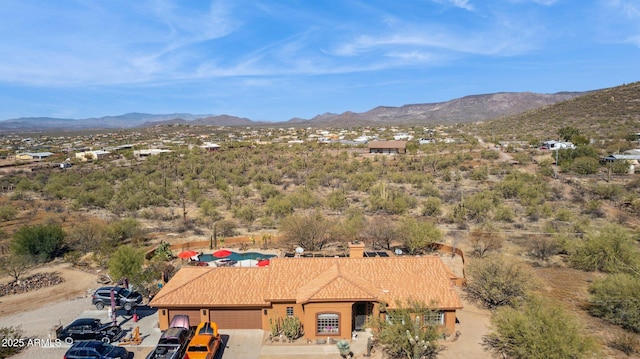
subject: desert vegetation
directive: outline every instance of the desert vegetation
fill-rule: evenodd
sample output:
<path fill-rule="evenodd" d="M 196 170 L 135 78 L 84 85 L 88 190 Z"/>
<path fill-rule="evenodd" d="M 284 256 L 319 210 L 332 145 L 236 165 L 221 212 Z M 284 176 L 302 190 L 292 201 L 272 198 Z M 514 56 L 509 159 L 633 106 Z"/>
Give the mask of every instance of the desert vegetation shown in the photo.
<path fill-rule="evenodd" d="M 604 349 L 610 355 L 637 352 L 640 316 L 638 299 L 640 264 L 638 236 L 640 205 L 640 181 L 633 176 L 598 161 L 614 142 L 629 148 L 635 146 L 624 127 L 605 140 L 601 131 L 571 122 L 544 132 L 520 130 L 510 134 L 503 121 L 437 128 L 435 136 L 439 142 L 421 145 L 411 141 L 404 155 L 369 154 L 365 146 L 320 143 L 309 138 L 319 130 L 266 128 L 250 129 L 188 126 L 161 126 L 134 133 L 124 132 L 100 139 L 116 146 L 137 137 L 140 143 L 161 143 L 172 152 L 136 159 L 130 149 L 112 153 L 110 157 L 75 163 L 73 167 L 5 172 L 0 179 L 0 247 L 3 271 L 16 281 L 34 266 L 54 260 L 108 270 L 114 279 L 125 277 L 150 292 L 159 277 L 173 273 L 177 264 L 167 246 L 190 240 L 211 240 L 221 246 L 226 238 L 241 236 L 254 239 L 243 246 L 268 246 L 291 250 L 299 245 L 309 251 L 345 248 L 346 241 L 361 240 L 371 249 L 400 249 L 407 255 L 432 253 L 440 242 L 463 250 L 467 256 L 467 296 L 494 311 L 493 332 L 485 341 L 493 352 L 511 357 L 535 357 L 526 348 L 543 348 L 545 354 L 554 352 L 550 347 L 539 347 L 537 340 L 554 347 L 563 332 L 564 340 L 556 355 L 583 358 Z M 592 283 L 581 289 L 578 306 L 561 295 L 540 300 L 555 289 L 553 282 L 535 275 L 540 268 L 560 271 L 571 268 L 587 273 Z M 382 139 L 400 130 L 419 137 L 434 130 L 422 127 L 330 130 L 353 136 L 375 130 Z M 553 154 L 536 147 L 550 133 L 576 141 L 578 147 Z M 532 145 L 497 148 L 498 139 L 520 137 Z M 198 146 L 208 140 L 220 142 L 221 150 L 211 153 Z M 601 334 L 605 341 L 584 335 L 585 322 Z M 533 335 L 536 327 L 555 324 L 544 337 Z M 154 256 L 145 258 L 146 251 L 158 247 Z M 574 106 L 575 98 L 562 106 Z M 613 104 L 625 99 L 616 95 Z"/>

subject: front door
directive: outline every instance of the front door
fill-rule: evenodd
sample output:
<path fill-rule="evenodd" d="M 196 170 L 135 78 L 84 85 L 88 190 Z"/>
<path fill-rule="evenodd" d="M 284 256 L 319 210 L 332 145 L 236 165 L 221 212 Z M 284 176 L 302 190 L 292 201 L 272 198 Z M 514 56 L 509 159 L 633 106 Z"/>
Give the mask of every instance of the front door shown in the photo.
<path fill-rule="evenodd" d="M 353 326 L 352 330 L 359 331 L 364 330 L 366 323 L 367 318 L 370 314 L 372 305 L 368 302 L 357 302 L 353 304 L 352 311 L 353 315 L 352 326 Z"/>

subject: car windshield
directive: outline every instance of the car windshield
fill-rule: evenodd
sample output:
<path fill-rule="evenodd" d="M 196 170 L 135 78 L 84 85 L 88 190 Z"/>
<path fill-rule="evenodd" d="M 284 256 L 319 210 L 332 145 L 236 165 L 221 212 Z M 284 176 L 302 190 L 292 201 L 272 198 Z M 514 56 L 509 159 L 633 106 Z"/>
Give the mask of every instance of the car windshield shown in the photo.
<path fill-rule="evenodd" d="M 125 297 L 129 297 L 129 296 L 132 292 L 129 290 L 125 288 L 122 288 L 121 292 L 120 290 L 120 295 L 121 295 Z"/>
<path fill-rule="evenodd" d="M 191 352 L 207 352 L 208 350 L 208 348 L 206 346 L 202 345 L 195 345 L 193 346 L 189 346 L 188 351 Z"/>

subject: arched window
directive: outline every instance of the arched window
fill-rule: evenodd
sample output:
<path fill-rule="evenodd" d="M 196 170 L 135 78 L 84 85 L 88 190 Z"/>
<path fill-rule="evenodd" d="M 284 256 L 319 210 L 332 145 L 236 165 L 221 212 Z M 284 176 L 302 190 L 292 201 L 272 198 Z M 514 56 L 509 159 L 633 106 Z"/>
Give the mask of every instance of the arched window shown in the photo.
<path fill-rule="evenodd" d="M 336 313 L 321 313 L 317 315 L 317 334 L 322 335 L 339 335 L 340 314 Z"/>

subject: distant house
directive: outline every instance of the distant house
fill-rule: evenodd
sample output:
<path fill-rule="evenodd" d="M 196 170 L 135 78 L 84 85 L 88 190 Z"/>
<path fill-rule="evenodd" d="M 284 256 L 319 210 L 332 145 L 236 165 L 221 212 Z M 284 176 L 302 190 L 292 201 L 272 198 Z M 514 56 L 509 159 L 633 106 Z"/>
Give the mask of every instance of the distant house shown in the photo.
<path fill-rule="evenodd" d="M 217 144 L 213 143 L 205 143 L 199 147 L 209 152 L 214 152 L 219 151 L 221 146 Z"/>
<path fill-rule="evenodd" d="M 44 159 L 53 155 L 55 153 L 47 152 L 37 152 L 35 153 L 24 153 L 16 154 L 16 160 L 40 160 Z"/>
<path fill-rule="evenodd" d="M 456 311 L 463 306 L 453 287 L 458 279 L 437 256 L 405 257 L 379 257 L 369 258 L 361 256 L 365 245 L 354 244 L 349 258 L 272 258 L 268 267 L 182 267 L 150 302 L 150 306 L 157 308 L 160 330 L 165 330 L 175 315 L 188 315 L 192 324 L 207 321 L 216 321 L 221 329 L 261 329 L 269 332 L 272 322 L 290 316 L 298 317 L 304 328 L 304 337 L 311 340 L 319 338 L 350 338 L 352 331 L 364 329 L 368 320 L 374 317 L 392 317 L 399 304 L 412 301 L 429 305 L 435 314 L 430 320 L 440 325 L 447 334 L 455 331 Z"/>
<path fill-rule="evenodd" d="M 554 150 L 565 149 L 571 149 L 576 148 L 574 144 L 570 142 L 563 142 L 551 140 L 549 141 L 544 141 L 541 146 L 540 149 Z"/>
<path fill-rule="evenodd" d="M 406 147 L 407 141 L 372 141 L 368 143 L 368 147 L 369 153 L 384 154 L 402 154 L 406 153 Z"/>
<path fill-rule="evenodd" d="M 88 161 L 97 160 L 103 158 L 107 155 L 111 153 L 111 152 L 103 150 L 93 150 L 89 151 L 85 151 L 75 153 L 75 158 L 80 160 L 83 161 Z"/>
<path fill-rule="evenodd" d="M 418 141 L 418 143 L 422 145 L 423 144 L 431 144 L 436 143 L 436 140 L 433 138 L 420 138 Z"/>
<path fill-rule="evenodd" d="M 171 152 L 171 150 L 163 149 L 144 149 L 142 150 L 134 150 L 134 157 L 146 157 L 163 153 L 167 153 Z"/>

